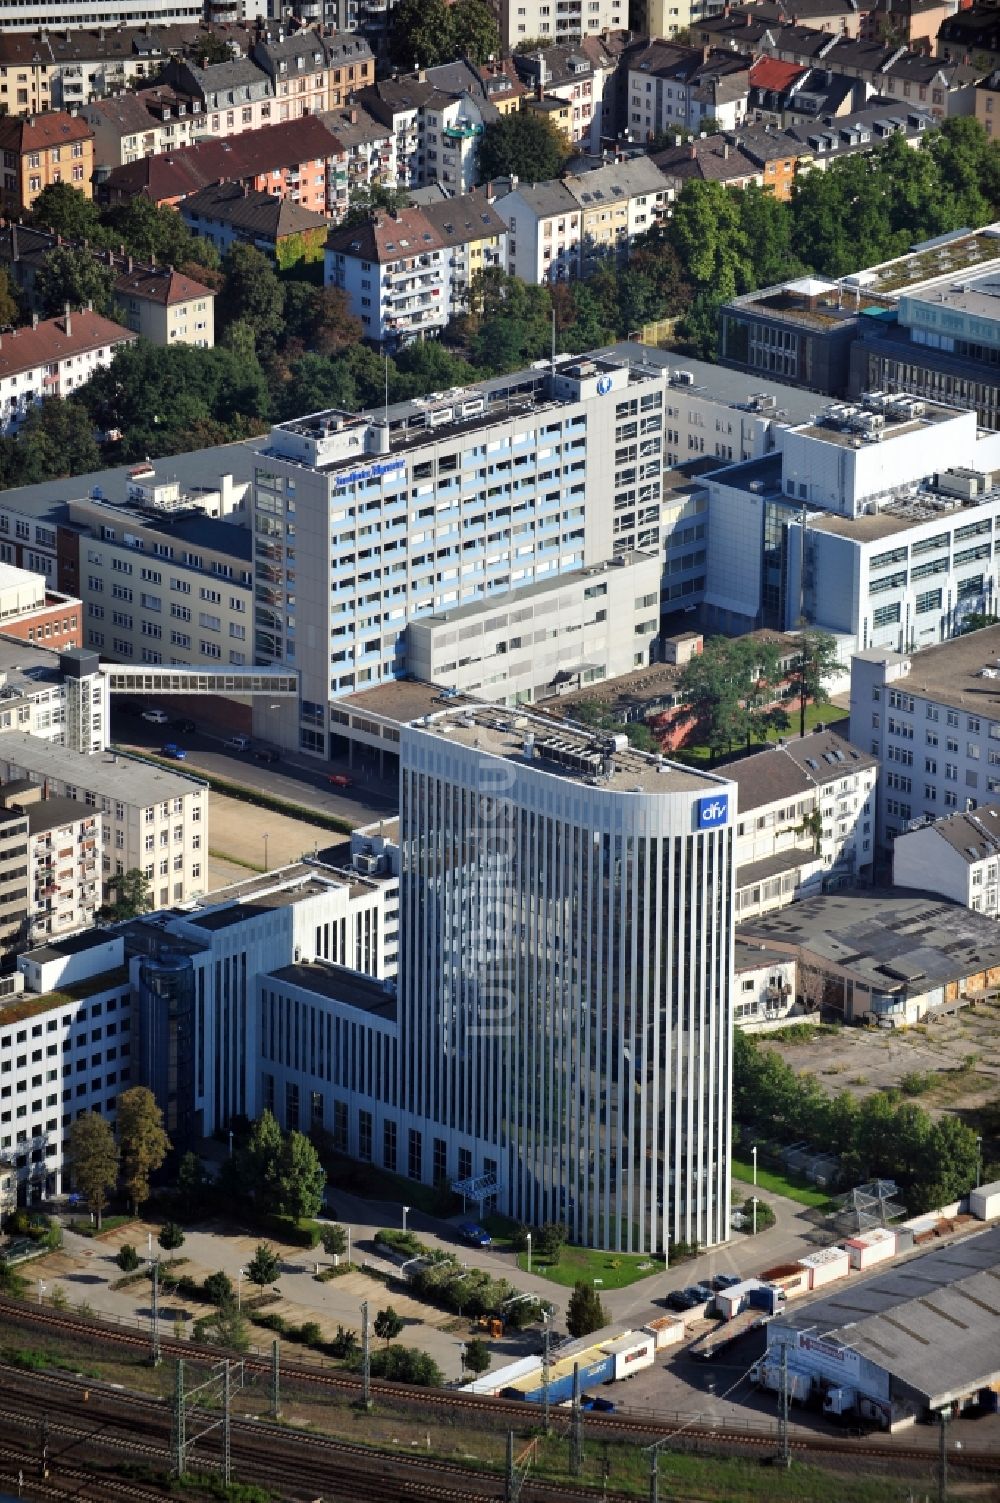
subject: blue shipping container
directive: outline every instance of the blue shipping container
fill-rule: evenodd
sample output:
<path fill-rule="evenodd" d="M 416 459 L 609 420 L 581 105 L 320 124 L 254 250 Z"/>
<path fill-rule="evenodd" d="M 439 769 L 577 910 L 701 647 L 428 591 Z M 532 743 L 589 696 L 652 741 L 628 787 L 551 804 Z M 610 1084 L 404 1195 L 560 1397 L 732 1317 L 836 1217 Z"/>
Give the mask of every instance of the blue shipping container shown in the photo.
<path fill-rule="evenodd" d="M 613 1380 L 614 1374 L 614 1356 L 606 1356 L 595 1362 L 580 1365 L 579 1377 L 581 1394 L 585 1388 Z M 550 1378 L 548 1388 L 550 1404 L 558 1404 L 573 1397 L 573 1373 L 571 1369 Z M 544 1389 L 539 1371 L 537 1386 L 527 1390 L 509 1389 L 502 1391 L 501 1397 L 520 1399 L 529 1403 L 540 1404 L 544 1403 Z"/>

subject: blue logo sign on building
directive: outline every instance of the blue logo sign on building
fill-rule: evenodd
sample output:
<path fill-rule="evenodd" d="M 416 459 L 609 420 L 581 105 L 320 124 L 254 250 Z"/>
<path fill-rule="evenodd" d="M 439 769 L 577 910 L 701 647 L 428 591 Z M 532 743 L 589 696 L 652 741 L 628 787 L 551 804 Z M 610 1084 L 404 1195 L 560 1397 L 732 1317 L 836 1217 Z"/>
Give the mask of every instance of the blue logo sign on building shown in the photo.
<path fill-rule="evenodd" d="M 597 383 L 597 391 L 599 395 L 604 395 L 611 391 L 612 387 L 612 380 L 610 376 L 602 376 Z"/>
<path fill-rule="evenodd" d="M 725 824 L 728 818 L 728 794 L 719 794 L 702 798 L 698 802 L 698 829 L 705 829 L 712 828 Z"/>

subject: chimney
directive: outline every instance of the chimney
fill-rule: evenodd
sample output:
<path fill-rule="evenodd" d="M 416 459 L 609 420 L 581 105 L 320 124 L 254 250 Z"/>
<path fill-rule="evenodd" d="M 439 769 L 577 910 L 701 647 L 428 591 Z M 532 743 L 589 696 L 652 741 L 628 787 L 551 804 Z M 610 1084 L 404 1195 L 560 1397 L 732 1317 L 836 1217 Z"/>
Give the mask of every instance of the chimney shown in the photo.
<path fill-rule="evenodd" d="M 690 158 L 693 160 L 697 160 L 697 148 L 696 144 L 693 140 L 690 144 L 689 151 Z"/>
<path fill-rule="evenodd" d="M 730 153 L 730 147 L 727 141 L 723 147 L 723 159 L 728 160 Z"/>
<path fill-rule="evenodd" d="M 487 203 L 492 204 L 495 200 L 495 191 L 492 179 L 491 179 L 486 182 L 485 189 L 486 199 Z"/>
<path fill-rule="evenodd" d="M 427 79 L 426 70 L 421 68 L 417 73 L 417 79 L 418 83 L 426 83 Z"/>
<path fill-rule="evenodd" d="M 133 269 L 133 257 L 129 255 L 126 261 L 126 272 L 131 273 Z"/>
<path fill-rule="evenodd" d="M 544 85 L 540 82 L 536 84 L 535 95 L 537 101 L 542 101 L 544 97 Z"/>
<path fill-rule="evenodd" d="M 71 306 L 68 301 L 64 303 L 64 329 L 67 336 L 71 336 L 72 332 Z"/>
<path fill-rule="evenodd" d="M 358 113 L 357 109 L 352 107 L 349 111 L 349 119 L 351 124 L 358 124 Z"/>
<path fill-rule="evenodd" d="M 37 329 L 39 324 L 39 316 L 37 311 L 32 313 L 32 329 Z"/>

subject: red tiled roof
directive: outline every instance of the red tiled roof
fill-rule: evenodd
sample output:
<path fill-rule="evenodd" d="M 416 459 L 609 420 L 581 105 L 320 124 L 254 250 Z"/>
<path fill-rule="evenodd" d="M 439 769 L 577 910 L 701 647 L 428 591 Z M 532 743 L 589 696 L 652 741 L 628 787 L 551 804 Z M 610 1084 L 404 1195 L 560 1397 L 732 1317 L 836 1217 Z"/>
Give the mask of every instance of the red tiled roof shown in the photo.
<path fill-rule="evenodd" d="M 781 92 L 788 88 L 799 76 L 808 71 L 803 65 L 782 61 L 775 58 L 764 56 L 755 61 L 750 70 L 750 86 Z"/>
<path fill-rule="evenodd" d="M 192 193 L 213 182 L 239 181 L 313 160 L 326 160 L 337 153 L 329 131 L 315 116 L 305 116 L 299 119 L 257 128 L 228 139 L 207 139 L 186 147 L 158 154 L 115 168 L 107 177 L 107 185 L 113 194 L 144 193 L 156 202 Z"/>
<path fill-rule="evenodd" d="M 133 341 L 139 336 L 124 327 L 94 312 L 84 310 L 71 312 L 70 331 L 67 335 L 64 317 L 42 320 L 36 328 L 23 328 L 3 335 L 0 341 L 0 379 L 108 345 Z"/>
<path fill-rule="evenodd" d="M 407 207 L 399 210 L 395 215 L 373 214 L 365 224 L 351 227 L 337 227 L 327 239 L 327 245 L 334 250 L 379 263 L 411 258 L 430 250 L 441 250 L 445 243 L 431 222 L 419 207 Z"/>
<path fill-rule="evenodd" d="M 130 273 L 126 272 L 119 275 L 115 283 L 115 290 L 120 294 L 129 294 L 138 298 L 170 306 L 198 298 L 214 298 L 214 291 L 196 280 L 171 268 L 150 268 L 138 267 Z"/>
<path fill-rule="evenodd" d="M 31 116 L 8 116 L 0 122 L 0 149 L 20 154 L 93 138 L 94 132 L 83 118 L 73 116 L 63 111 L 52 111 Z"/>

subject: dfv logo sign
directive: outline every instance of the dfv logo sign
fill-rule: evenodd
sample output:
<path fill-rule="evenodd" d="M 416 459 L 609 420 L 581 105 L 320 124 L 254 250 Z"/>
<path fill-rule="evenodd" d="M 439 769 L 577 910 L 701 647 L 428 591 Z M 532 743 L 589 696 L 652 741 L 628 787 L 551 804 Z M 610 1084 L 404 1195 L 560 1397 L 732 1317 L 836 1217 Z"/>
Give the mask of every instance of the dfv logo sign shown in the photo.
<path fill-rule="evenodd" d="M 698 803 L 698 825 L 700 829 L 711 828 L 724 824 L 728 817 L 728 795 L 719 795 L 700 799 Z"/>

